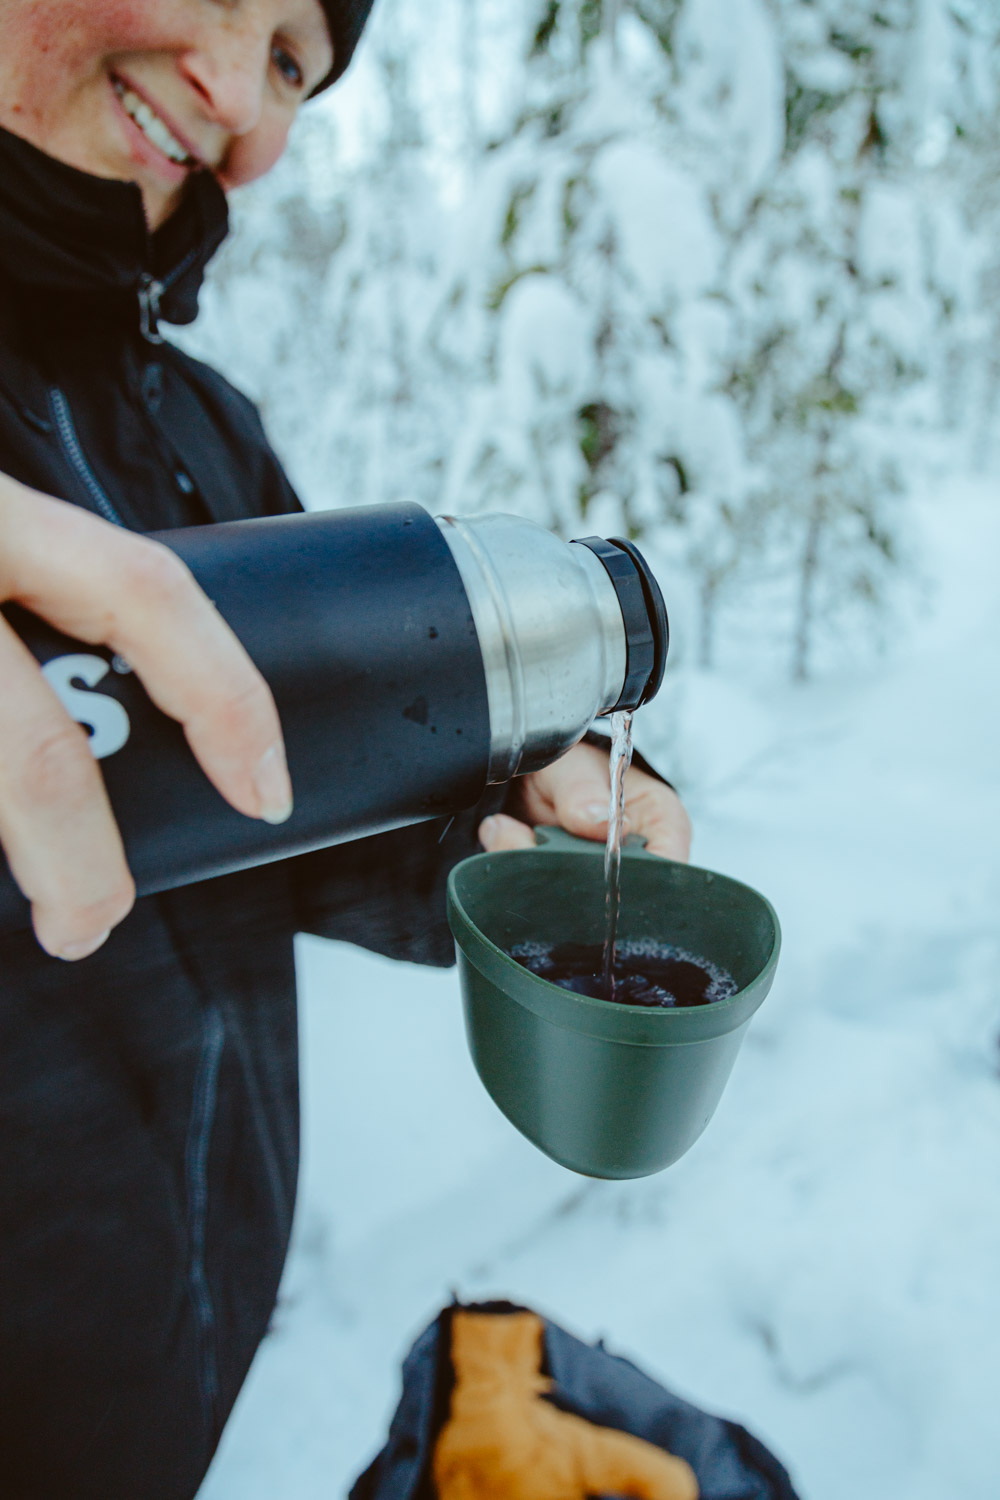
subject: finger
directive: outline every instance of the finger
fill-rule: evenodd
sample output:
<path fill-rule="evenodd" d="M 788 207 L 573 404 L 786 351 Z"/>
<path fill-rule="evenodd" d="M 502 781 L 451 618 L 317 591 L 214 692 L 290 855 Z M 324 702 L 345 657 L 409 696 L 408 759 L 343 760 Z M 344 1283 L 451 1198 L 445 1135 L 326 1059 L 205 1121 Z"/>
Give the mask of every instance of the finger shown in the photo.
<path fill-rule="evenodd" d="M 529 848 L 535 847 L 536 842 L 533 831 L 529 826 L 508 815 L 500 813 L 491 816 L 482 821 L 478 831 L 479 841 L 487 852 L 498 852 L 503 850 Z"/>
<path fill-rule="evenodd" d="M 39 942 L 50 954 L 67 959 L 82 958 L 97 947 L 133 905 L 134 889 L 102 779 L 83 730 L 69 718 L 30 653 L 6 622 L 0 618 L 0 678 L 5 686 L 0 698 L 0 837 L 15 881 L 32 905 L 33 922 Z"/>
<path fill-rule="evenodd" d="M 19 502 L 5 507 L 0 536 L 0 596 L 18 601 L 76 638 L 108 645 L 128 661 L 159 708 L 182 724 L 192 750 L 217 789 L 241 812 L 281 823 L 291 813 L 291 791 L 278 715 L 269 688 L 235 636 L 178 557 L 162 544 L 113 526 L 74 507 L 22 489 Z"/>
<path fill-rule="evenodd" d="M 538 789 L 549 804 L 554 821 L 571 833 L 596 840 L 604 840 L 607 836 L 610 796 L 610 776 L 608 754 L 602 750 L 590 745 L 578 745 L 537 775 Z"/>
<path fill-rule="evenodd" d="M 645 838 L 647 852 L 683 862 L 689 859 L 691 840 L 691 822 L 676 791 L 637 768 L 628 771 L 625 782 L 627 821 L 630 831 Z"/>

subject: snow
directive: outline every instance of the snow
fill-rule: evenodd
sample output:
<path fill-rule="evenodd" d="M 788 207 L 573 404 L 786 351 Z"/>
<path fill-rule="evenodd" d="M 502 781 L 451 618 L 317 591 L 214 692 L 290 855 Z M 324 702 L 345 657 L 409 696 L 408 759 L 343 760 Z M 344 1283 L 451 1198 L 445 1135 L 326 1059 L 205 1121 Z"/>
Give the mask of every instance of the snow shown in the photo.
<path fill-rule="evenodd" d="M 707 0 L 620 9 L 616 36 L 580 42 L 590 5 L 564 0 L 548 43 L 532 47 L 541 7 L 451 0 L 426 15 L 406 0 L 381 0 L 351 76 L 307 118 L 286 164 L 246 196 L 190 343 L 260 399 L 271 434 L 310 506 L 412 498 L 437 511 L 513 510 L 572 535 L 631 531 L 668 587 L 674 644 L 664 692 L 637 720 L 638 745 L 680 784 L 696 824 L 695 859 L 760 887 L 778 907 L 786 934 L 780 969 L 709 1132 L 676 1168 L 639 1184 L 588 1184 L 550 1163 L 515 1133 L 479 1086 L 464 1044 L 456 979 L 301 940 L 305 1158 L 296 1234 L 279 1309 L 205 1487 L 203 1500 L 307 1500 L 344 1491 L 384 1438 L 407 1345 L 449 1296 L 504 1295 L 536 1305 L 585 1337 L 601 1336 L 700 1404 L 742 1419 L 787 1461 L 806 1500 L 996 1500 L 995 1393 L 1000 1387 L 1000 1194 L 996 1164 L 1000 1102 L 998 672 L 997 483 L 964 469 L 993 462 L 1000 391 L 995 124 L 1000 87 L 995 6 L 984 0 L 874 6 L 867 0 Z M 825 503 L 814 578 L 806 567 L 818 496 Z M 801 634 L 812 681 L 785 681 Z M 585 451 L 581 422 L 590 411 L 607 451 Z"/>
<path fill-rule="evenodd" d="M 551 394 L 578 401 L 581 393 L 581 372 L 585 370 L 588 350 L 579 305 L 567 290 L 543 276 L 530 274 L 521 277 L 507 295 L 508 308 L 501 337 L 499 362 L 504 374 L 504 391 L 510 415 L 529 422 L 540 401 Z"/>
<path fill-rule="evenodd" d="M 963 477 L 929 482 L 913 516 L 930 593 L 921 619 L 891 656 L 793 690 L 770 678 L 690 672 L 639 718 L 647 751 L 678 757 L 696 827 L 696 861 L 756 884 L 778 907 L 786 940 L 774 990 L 755 1020 L 715 1120 L 691 1153 L 667 1173 L 632 1184 L 591 1183 L 556 1167 L 516 1134 L 479 1086 L 464 1044 L 455 974 L 421 971 L 317 940 L 301 940 L 305 1159 L 295 1239 L 273 1333 L 262 1346 L 201 1500 L 324 1500 L 345 1490 L 381 1443 L 398 1391 L 398 1363 L 413 1337 L 450 1296 L 503 1295 L 535 1306 L 586 1338 L 600 1336 L 693 1401 L 743 1421 L 783 1457 L 806 1500 L 994 1500 L 997 1490 L 995 1395 L 1000 1386 L 1000 1193 L 998 1177 L 1000 1007 L 998 693 L 1000 511 L 994 483 Z"/>
<path fill-rule="evenodd" d="M 725 192 L 733 212 L 739 212 L 761 187 L 781 153 L 784 129 L 782 60 L 774 27 L 762 0 L 692 0 L 681 11 L 675 42 L 677 57 L 677 83 L 676 108 L 684 113 L 686 129 L 696 135 L 705 134 L 726 157 Z"/>
<path fill-rule="evenodd" d="M 593 182 L 614 228 L 625 270 L 655 303 L 667 294 L 683 301 L 706 290 L 716 274 L 720 252 L 702 189 L 691 176 L 664 162 L 657 152 L 640 141 L 611 144 L 598 155 Z"/>
<path fill-rule="evenodd" d="M 871 186 L 863 204 L 858 234 L 858 258 L 860 271 L 875 282 L 898 284 L 908 291 L 915 290 L 919 286 L 922 270 L 919 239 L 919 228 L 911 196 L 895 184 L 881 183 Z"/>

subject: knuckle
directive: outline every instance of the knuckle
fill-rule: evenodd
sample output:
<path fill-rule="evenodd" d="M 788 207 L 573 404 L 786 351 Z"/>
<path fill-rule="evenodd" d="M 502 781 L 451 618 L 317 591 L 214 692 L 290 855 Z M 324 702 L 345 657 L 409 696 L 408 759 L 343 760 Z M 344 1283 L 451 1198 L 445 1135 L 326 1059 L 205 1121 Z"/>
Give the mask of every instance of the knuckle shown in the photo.
<path fill-rule="evenodd" d="M 124 572 L 129 589 L 140 603 L 168 609 L 190 608 L 193 594 L 197 591 L 197 584 L 185 563 L 164 544 L 140 537 L 129 537 L 130 545 Z"/>
<path fill-rule="evenodd" d="M 108 888 L 99 894 L 96 889 L 87 892 L 88 900 L 76 906 L 75 917 L 78 924 L 90 931 L 101 931 L 116 926 L 129 912 L 134 904 L 136 895 L 134 882 L 126 869 L 108 881 Z"/>
<path fill-rule="evenodd" d="M 131 873 L 109 839 L 108 858 L 102 859 L 100 849 L 84 865 L 60 866 L 54 873 L 54 878 L 47 888 L 35 894 L 36 912 L 46 925 L 54 925 L 71 939 L 82 939 L 114 927 L 128 914 L 135 902 L 136 892 Z"/>
<path fill-rule="evenodd" d="M 228 738 L 238 739 L 250 736 L 260 729 L 262 721 L 266 721 L 268 738 L 273 738 L 273 701 L 269 689 L 252 664 L 248 664 L 249 679 L 235 690 L 220 696 L 213 706 L 212 714 L 218 730 Z"/>
<path fill-rule="evenodd" d="M 70 809 L 78 806 L 94 793 L 97 777 L 96 767 L 88 747 L 84 730 L 67 718 L 64 722 L 55 722 L 45 728 L 34 740 L 25 761 L 21 777 L 21 793 L 28 804 L 49 807 L 60 805 Z"/>
<path fill-rule="evenodd" d="M 69 935 L 69 940 L 83 940 L 114 928 L 127 916 L 134 903 L 135 895 L 133 887 L 119 882 L 107 893 L 87 892 L 84 900 L 67 898 L 49 902 L 50 906 L 58 913 L 59 929 Z"/>

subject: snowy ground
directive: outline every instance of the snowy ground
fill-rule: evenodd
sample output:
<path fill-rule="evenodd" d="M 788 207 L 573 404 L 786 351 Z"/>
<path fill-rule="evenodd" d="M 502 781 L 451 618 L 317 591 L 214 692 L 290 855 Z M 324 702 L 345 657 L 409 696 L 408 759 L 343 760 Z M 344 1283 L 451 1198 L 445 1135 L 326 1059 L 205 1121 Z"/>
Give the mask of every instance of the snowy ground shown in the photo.
<path fill-rule="evenodd" d="M 939 491 L 925 511 L 925 567 L 936 583 L 926 618 L 891 664 L 805 689 L 756 692 L 716 676 L 685 681 L 682 751 L 697 828 L 696 861 L 755 883 L 775 902 L 786 939 L 775 988 L 754 1023 L 724 1100 L 704 1139 L 670 1172 L 633 1184 L 587 1183 L 547 1161 L 512 1130 L 481 1089 L 465 1050 L 455 976 L 410 969 L 317 941 L 302 942 L 305 1163 L 296 1241 L 273 1334 L 264 1344 L 202 1495 L 206 1500 L 326 1500 L 343 1493 L 380 1443 L 397 1396 L 399 1361 L 413 1337 L 451 1295 L 501 1294 L 536 1306 L 584 1337 L 600 1336 L 698 1404 L 741 1419 L 777 1450 L 808 1500 L 994 1500 L 1000 1489 L 995 1397 L 1000 1389 L 1000 931 L 998 732 L 1000 728 L 1000 509 L 994 487 L 966 482 Z"/>

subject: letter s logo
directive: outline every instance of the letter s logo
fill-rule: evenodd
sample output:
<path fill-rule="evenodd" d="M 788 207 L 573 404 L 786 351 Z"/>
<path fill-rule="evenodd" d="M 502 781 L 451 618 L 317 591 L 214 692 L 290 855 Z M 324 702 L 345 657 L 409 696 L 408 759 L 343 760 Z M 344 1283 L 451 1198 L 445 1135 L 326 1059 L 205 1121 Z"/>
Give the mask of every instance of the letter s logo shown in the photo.
<path fill-rule="evenodd" d="M 90 748 L 95 758 L 102 759 L 122 749 L 130 736 L 130 723 L 127 712 L 117 700 L 91 691 L 109 672 L 109 664 L 104 658 L 88 654 L 74 654 L 51 659 L 41 669 L 67 711 L 74 720 L 90 729 Z M 82 682 L 87 688 L 76 686 Z"/>

